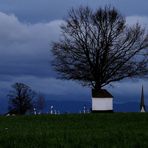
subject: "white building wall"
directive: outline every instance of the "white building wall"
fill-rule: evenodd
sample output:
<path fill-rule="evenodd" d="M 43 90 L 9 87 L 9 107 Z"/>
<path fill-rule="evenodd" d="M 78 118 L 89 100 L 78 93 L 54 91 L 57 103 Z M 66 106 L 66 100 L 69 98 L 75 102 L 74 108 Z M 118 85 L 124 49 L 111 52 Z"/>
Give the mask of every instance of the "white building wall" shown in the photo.
<path fill-rule="evenodd" d="M 113 98 L 92 98 L 92 110 L 96 111 L 100 111 L 99 110 L 101 111 L 108 110 L 113 110 Z"/>

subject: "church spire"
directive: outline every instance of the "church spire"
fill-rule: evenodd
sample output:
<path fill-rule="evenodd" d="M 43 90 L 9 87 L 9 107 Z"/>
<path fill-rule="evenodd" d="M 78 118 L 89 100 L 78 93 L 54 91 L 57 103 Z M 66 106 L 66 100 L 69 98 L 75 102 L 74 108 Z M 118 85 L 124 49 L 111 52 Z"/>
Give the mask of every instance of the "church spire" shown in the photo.
<path fill-rule="evenodd" d="M 144 93 L 143 84 L 142 86 L 141 98 L 140 107 L 140 112 L 145 112 L 147 110 L 145 110 L 144 97 Z"/>

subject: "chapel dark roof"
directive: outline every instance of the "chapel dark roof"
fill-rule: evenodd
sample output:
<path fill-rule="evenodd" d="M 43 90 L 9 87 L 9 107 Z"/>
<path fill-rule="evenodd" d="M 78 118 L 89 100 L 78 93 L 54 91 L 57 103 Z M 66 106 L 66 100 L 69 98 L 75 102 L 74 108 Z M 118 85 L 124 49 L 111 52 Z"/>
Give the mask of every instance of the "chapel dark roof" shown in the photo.
<path fill-rule="evenodd" d="M 102 89 L 98 91 L 97 91 L 93 89 L 92 90 L 92 97 L 97 98 L 113 98 L 113 97 L 106 89 Z"/>

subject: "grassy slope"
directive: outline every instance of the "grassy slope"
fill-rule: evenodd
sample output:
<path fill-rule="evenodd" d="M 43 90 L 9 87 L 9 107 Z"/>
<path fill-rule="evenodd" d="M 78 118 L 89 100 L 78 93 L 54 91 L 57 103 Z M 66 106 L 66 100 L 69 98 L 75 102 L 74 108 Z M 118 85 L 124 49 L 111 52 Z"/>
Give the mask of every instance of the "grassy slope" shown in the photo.
<path fill-rule="evenodd" d="M 106 114 L 100 113 L 101 114 L 73 115 L 48 115 L 32 116 L 10 117 L 0 117 L 0 148 L 20 148 L 24 147 L 25 148 L 30 147 L 28 148 L 64 147 L 70 148 L 75 147 L 73 148 L 81 147 L 85 148 L 90 147 L 90 148 L 103 147 L 107 148 L 114 147 L 121 148 L 123 147 L 128 148 L 148 147 L 148 113 L 115 113 L 111 114 L 105 113 Z"/>

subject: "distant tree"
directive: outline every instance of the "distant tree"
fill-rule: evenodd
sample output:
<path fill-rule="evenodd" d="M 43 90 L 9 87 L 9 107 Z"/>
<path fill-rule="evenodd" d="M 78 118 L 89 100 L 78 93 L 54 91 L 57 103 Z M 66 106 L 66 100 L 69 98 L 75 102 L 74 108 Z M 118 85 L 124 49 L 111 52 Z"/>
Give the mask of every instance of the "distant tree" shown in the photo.
<path fill-rule="evenodd" d="M 35 95 L 35 94 L 31 89 L 30 87 L 22 83 L 16 83 L 12 85 L 12 90 L 10 91 L 8 95 L 9 101 L 9 111 L 13 110 L 13 112 L 16 112 L 14 113 L 22 115 L 24 114 L 29 110 L 31 110 L 33 106 L 33 99 Z"/>
<path fill-rule="evenodd" d="M 64 79 L 68 79 L 75 80 L 79 82 L 83 85 L 90 86 L 96 90 L 100 90 L 104 86 L 112 82 L 121 80 L 122 79 L 130 77 L 132 78 L 139 77 L 148 77 L 148 55 L 147 57 L 148 49 L 147 51 L 148 43 L 148 35 L 147 31 L 138 24 L 138 23 L 132 26 L 130 26 L 126 23 L 126 19 L 114 8 L 106 6 L 104 9 L 100 8 L 94 11 L 88 7 L 81 7 L 78 9 L 71 9 L 68 14 L 68 18 L 64 21 L 66 22 L 61 26 L 61 37 L 59 41 L 53 43 L 52 50 L 54 57 L 55 57 L 52 64 L 55 70 L 60 74 L 60 78 Z"/>
<path fill-rule="evenodd" d="M 37 98 L 36 103 L 37 110 L 40 110 L 38 111 L 43 112 L 43 110 L 45 106 L 45 97 L 41 94 L 39 94 Z"/>

